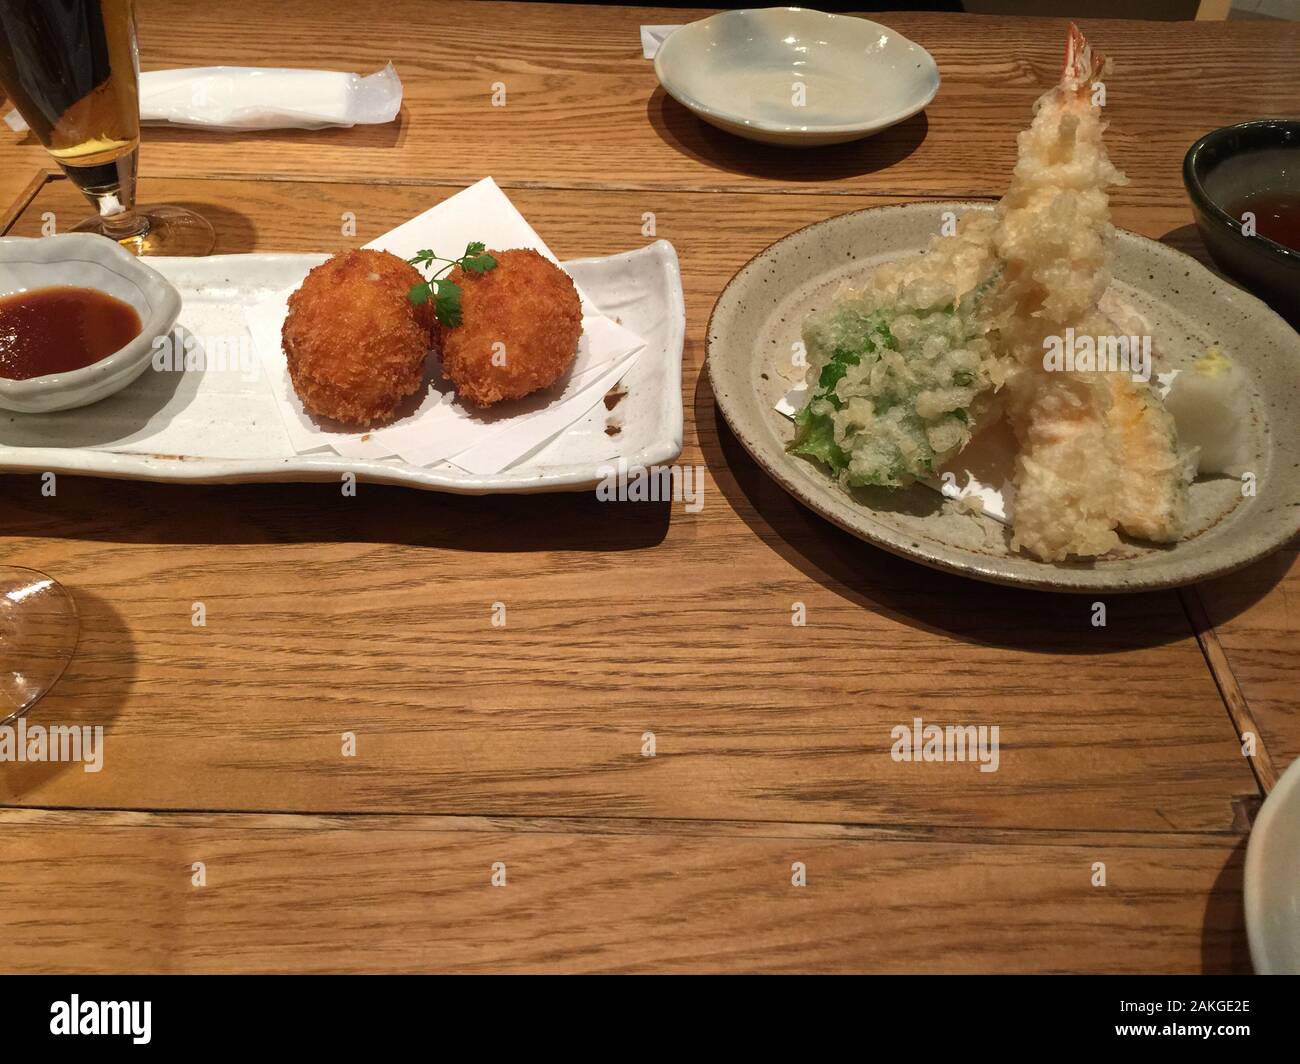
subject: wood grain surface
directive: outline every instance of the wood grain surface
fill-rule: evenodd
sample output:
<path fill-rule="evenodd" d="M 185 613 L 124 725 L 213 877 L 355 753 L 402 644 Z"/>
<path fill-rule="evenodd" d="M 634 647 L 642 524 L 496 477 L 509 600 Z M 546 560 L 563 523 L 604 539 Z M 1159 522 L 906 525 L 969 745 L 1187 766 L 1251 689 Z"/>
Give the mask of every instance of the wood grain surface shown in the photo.
<path fill-rule="evenodd" d="M 638 242 L 642 209 L 653 208 L 682 258 L 690 335 L 682 383 L 694 412 L 682 461 L 706 469 L 704 509 L 602 504 L 587 496 L 457 499 L 365 485 L 354 500 L 330 485 L 168 488 L 72 479 L 50 500 L 35 477 L 19 478 L 1 530 L 14 537 L 14 561 L 43 565 L 124 614 L 113 632 L 88 623 L 83 655 L 44 707 L 53 720 L 98 704 L 112 725 L 112 770 L 98 775 L 19 765 L 0 780 L 11 802 L 51 806 L 579 814 L 862 822 L 975 823 L 1055 828 L 1226 829 L 1234 819 L 1232 799 L 1254 785 L 1176 593 L 1112 599 L 1105 630 L 1092 627 L 1090 599 L 1013 592 L 927 571 L 860 544 L 805 511 L 757 470 L 716 415 L 701 361 L 706 316 L 723 284 L 752 254 L 792 229 L 870 200 L 796 196 L 517 190 L 517 205 L 562 255 L 608 254 Z M 222 216 L 223 250 L 242 250 L 241 232 L 264 250 L 332 250 L 368 239 L 452 193 L 451 188 L 164 180 L 145 183 L 145 197 L 240 213 Z M 891 728 L 917 717 L 1000 727 L 1006 760 L 995 774 L 955 765 L 963 780 L 890 759 Z M 21 234 L 81 209 L 67 181 L 39 194 L 12 230 Z M 341 732 L 357 731 L 363 750 L 353 762 L 340 759 Z M 639 753 L 643 731 L 659 737 L 659 756 L 650 764 Z M 359 213 L 356 237 L 340 237 L 338 219 L 349 208 Z M 491 627 L 493 602 L 507 603 L 507 628 Z M 192 602 L 205 603 L 207 627 L 190 626 Z M 792 603 L 806 604 L 808 627 L 791 626 Z"/>
<path fill-rule="evenodd" d="M 689 824 L 376 816 L 346 818 L 13 811 L 0 812 L 0 831 L 22 880 L 0 876 L 0 902 L 7 912 L 4 960 L 21 971 L 279 972 L 508 971 L 696 972 L 701 970 L 858 972 L 1115 971 L 1234 972 L 1248 970 L 1241 914 L 1242 838 L 1215 834 L 1147 834 L 907 833 L 781 825 Z M 796 862 L 803 866 L 805 886 L 793 886 Z"/>
<path fill-rule="evenodd" d="M 932 12 L 875 16 L 933 53 L 944 79 L 939 95 L 924 114 L 870 139 L 818 154 L 763 147 L 712 130 L 663 93 L 640 49 L 639 25 L 683 23 L 709 12 L 674 9 L 611 8 L 596 14 L 583 7 L 399 0 L 367 8 L 363 24 L 353 7 L 298 0 L 263 6 L 238 3 L 200 6 L 174 1 L 141 4 L 140 28 L 143 69 L 210 63 L 299 66 L 337 65 L 343 56 L 361 73 L 393 61 L 406 83 L 405 107 L 397 125 L 328 133 L 271 133 L 263 151 L 246 151 L 248 139 L 184 130 L 151 130 L 150 172 L 208 173 L 420 181 L 431 173 L 466 184 L 485 172 L 510 183 L 670 189 L 808 189 L 944 196 L 1000 195 L 1015 157 L 1012 132 L 1023 124 L 1035 98 L 1060 76 L 1067 22 L 1063 19 L 959 17 Z M 1223 25 L 1084 21 L 1083 28 L 1116 62 L 1107 84 L 1113 155 L 1133 180 L 1121 202 L 1183 203 L 1178 167 L 1191 141 L 1215 127 L 1264 114 L 1293 114 L 1300 104 L 1295 68 L 1300 26 L 1286 23 Z M 493 85 L 506 86 L 506 106 L 492 107 Z"/>
<path fill-rule="evenodd" d="M 1242 572 L 1205 583 L 1196 589 L 1230 666 L 1229 682 L 1236 684 L 1246 702 L 1278 774 L 1300 757 L 1300 684 L 1297 677 L 1296 658 L 1300 642 L 1300 539 L 1281 552 Z"/>
<path fill-rule="evenodd" d="M 1000 196 L 1014 159 L 1014 138 L 1036 97 L 1059 78 L 1067 20 L 903 12 L 874 16 L 928 49 L 941 67 L 942 88 L 925 113 L 867 140 L 812 153 L 761 146 L 715 131 L 663 93 L 638 41 L 640 24 L 677 24 L 708 14 L 704 10 L 591 7 L 431 0 L 396 0 L 364 8 L 306 0 L 198 5 L 181 0 L 140 0 L 138 19 L 143 70 L 222 63 L 376 71 L 391 59 L 404 82 L 404 107 L 396 123 L 343 130 L 232 133 L 165 127 L 147 129 L 142 171 L 157 174 L 419 182 L 435 177 L 464 184 L 487 172 L 505 183 L 684 190 L 862 191 L 901 195 Z M 1111 152 L 1133 183 L 1117 195 L 1119 202 L 1184 203 L 1180 174 L 1182 155 L 1198 136 L 1218 126 L 1263 115 L 1295 113 L 1300 104 L 1295 71 L 1300 25 L 1278 22 L 1147 22 L 1083 20 L 1084 30 L 1116 63 L 1107 81 Z M 43 152 L 29 136 L 26 157 L 40 166 Z M 505 106 L 491 104 L 498 83 L 506 88 Z"/>
<path fill-rule="evenodd" d="M 393 127 L 238 135 L 178 129 L 147 129 L 141 200 L 192 204 L 215 222 L 219 252 L 340 250 L 361 243 L 489 173 L 563 258 L 639 247 L 645 211 L 681 256 L 687 311 L 685 461 L 705 469 L 704 507 L 598 503 L 590 496 L 455 498 L 364 484 L 354 500 L 327 485 L 180 487 L 64 477 L 50 499 L 34 477 L 0 476 L 0 561 L 47 569 L 74 590 L 84 623 L 77 659 L 34 719 L 105 725 L 104 768 L 0 763 L 0 903 L 41 896 L 42 914 L 20 915 L 0 944 L 0 970 L 529 970 L 1222 971 L 1248 968 L 1240 917 L 1241 855 L 1259 788 L 1179 594 L 1111 598 L 1106 628 L 1093 628 L 1089 600 L 997 589 L 929 571 L 863 545 L 798 506 L 756 468 L 718 416 L 702 369 L 704 322 L 722 286 L 750 256 L 788 231 L 847 210 L 923 196 L 997 196 L 1032 99 L 1056 74 L 1062 21 L 927 15 L 878 16 L 935 53 L 945 84 L 926 117 L 859 145 L 813 154 L 768 150 L 715 133 L 662 96 L 637 43 L 638 24 L 686 21 L 695 11 L 393 2 L 357 17 L 318 3 L 191 5 L 140 3 L 143 67 L 232 62 L 373 70 L 392 57 L 407 88 L 403 114 Z M 1092 23 L 1084 27 L 1120 64 L 1109 82 L 1112 150 L 1134 181 L 1116 200 L 1116 223 L 1202 255 L 1177 174 L 1182 152 L 1200 132 L 1232 120 L 1300 108 L 1293 26 Z M 1206 607 L 1271 753 L 1296 751 L 1293 578 L 1273 559 L 1204 592 Z M 889 730 L 913 720 L 1000 727 L 1000 769 L 894 762 Z M 65 226 L 86 212 L 65 180 L 50 180 L 27 202 L 31 175 L 47 166 L 39 147 L 15 137 L 0 152 L 10 234 L 37 235 L 45 211 Z M 809 886 L 790 887 L 792 861 L 807 861 Z M 509 105 L 490 108 L 490 84 L 506 81 Z M 510 868 L 507 888 L 487 885 L 495 860 Z M 206 862 L 208 887 L 190 886 L 192 862 Z M 1107 864 L 1109 887 L 1090 885 L 1096 861 Z M 792 603 L 806 604 L 807 627 L 790 625 Z M 489 623 L 496 601 L 507 603 L 507 627 Z M 189 623 L 201 600 L 207 627 Z"/>

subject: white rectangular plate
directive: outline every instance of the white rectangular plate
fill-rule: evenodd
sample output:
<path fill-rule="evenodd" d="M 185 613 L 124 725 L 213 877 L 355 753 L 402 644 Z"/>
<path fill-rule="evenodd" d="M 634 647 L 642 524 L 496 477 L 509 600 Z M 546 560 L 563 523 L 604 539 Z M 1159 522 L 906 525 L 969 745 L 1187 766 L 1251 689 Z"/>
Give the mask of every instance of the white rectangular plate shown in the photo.
<path fill-rule="evenodd" d="M 210 366 L 179 372 L 147 372 L 121 392 L 89 407 L 48 414 L 0 413 L 0 471 L 60 473 L 158 481 L 229 483 L 264 481 L 332 481 L 351 471 L 358 480 L 461 493 L 584 490 L 601 481 L 605 468 L 622 456 L 630 467 L 670 462 L 680 454 L 683 435 L 681 364 L 685 328 L 684 305 L 677 256 L 671 244 L 661 240 L 636 251 L 563 264 L 601 310 L 646 339 L 647 346 L 616 389 L 625 393 L 610 410 L 604 402 L 540 449 L 498 474 L 470 475 L 446 464 L 424 468 L 393 459 L 354 461 L 328 451 L 299 455 L 288 442 L 269 385 L 255 357 L 253 373 Z M 184 300 L 178 326 L 192 335 L 250 342 L 243 310 L 296 283 L 327 255 L 248 254 L 148 260 L 179 289 Z"/>

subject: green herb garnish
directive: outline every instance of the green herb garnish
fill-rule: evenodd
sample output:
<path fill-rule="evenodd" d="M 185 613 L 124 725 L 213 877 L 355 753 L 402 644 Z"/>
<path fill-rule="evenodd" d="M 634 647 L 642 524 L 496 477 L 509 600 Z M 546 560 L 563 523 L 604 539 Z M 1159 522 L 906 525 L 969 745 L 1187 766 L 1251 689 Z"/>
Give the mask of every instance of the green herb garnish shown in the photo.
<path fill-rule="evenodd" d="M 459 327 L 462 323 L 460 287 L 443 276 L 459 265 L 467 272 L 480 275 L 496 267 L 497 259 L 486 251 L 483 242 L 470 242 L 461 258 L 452 260 L 436 256 L 431 249 L 422 250 L 406 261 L 417 268 L 435 267 L 428 281 L 411 286 L 407 295 L 411 303 L 418 306 L 434 299 L 435 313 L 440 323 L 448 327 Z"/>
<path fill-rule="evenodd" d="M 834 423 L 830 410 L 843 409 L 844 403 L 835 390 L 851 366 L 861 365 L 864 356 L 876 358 L 882 348 L 893 348 L 897 343 L 885 318 L 877 313 L 871 313 L 862 323 L 862 330 L 857 338 L 858 350 L 848 344 L 837 346 L 819 374 L 816 390 L 795 418 L 796 434 L 787 447 L 788 452 L 810 458 L 825 464 L 838 474 L 848 468 L 850 457 L 836 441 Z"/>
<path fill-rule="evenodd" d="M 836 444 L 833 419 L 827 413 L 813 411 L 813 402 L 809 402 L 795 415 L 796 435 L 788 446 L 789 452 L 811 458 L 823 463 L 838 472 L 848 467 L 850 457 Z"/>

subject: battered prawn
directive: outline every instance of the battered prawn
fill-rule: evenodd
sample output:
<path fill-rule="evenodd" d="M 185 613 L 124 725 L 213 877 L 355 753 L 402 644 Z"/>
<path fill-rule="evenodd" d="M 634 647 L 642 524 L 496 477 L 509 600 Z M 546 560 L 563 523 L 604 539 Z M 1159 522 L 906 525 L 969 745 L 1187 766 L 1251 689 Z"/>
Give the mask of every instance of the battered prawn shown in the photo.
<path fill-rule="evenodd" d="M 1114 335 L 1117 327 L 1098 307 L 1110 283 L 1114 231 L 1109 218 L 1108 188 L 1127 181 L 1109 159 L 1103 140 L 1104 125 L 1095 86 L 1108 63 L 1071 24 L 1061 81 L 1036 102 L 1034 120 L 1018 139 L 1018 159 L 1009 190 L 1001 202 L 993 246 L 1003 272 L 985 308 L 998 329 L 1001 347 L 1018 366 L 1009 378 L 1006 411 L 1018 439 L 1012 545 L 1049 561 L 1103 555 L 1120 544 L 1117 529 L 1151 540 L 1176 540 L 1186 516 L 1186 482 L 1172 418 L 1144 382 L 1108 369 L 1045 369 L 1043 355 L 1048 338 L 1064 336 L 1069 328 L 1087 336 Z"/>
<path fill-rule="evenodd" d="M 1119 531 L 1153 541 L 1176 541 L 1186 520 L 1187 476 L 1172 417 L 1144 380 L 1133 380 L 1129 370 L 1046 367 L 1046 342 L 1073 332 L 1091 337 L 1126 335 L 1101 304 L 1111 282 L 1114 230 L 1110 223 L 1108 187 L 1127 182 L 1106 154 L 1097 84 L 1108 63 L 1071 24 L 1061 81 L 1036 101 L 1031 125 L 1018 136 L 1018 157 L 1010 187 L 992 215 L 970 215 L 953 234 L 934 239 L 927 253 L 884 265 L 860 288 L 843 290 L 828 309 L 810 316 L 802 333 L 810 357 L 809 398 L 798 414 L 791 452 L 820 461 L 844 486 L 902 486 L 932 475 L 979 431 L 1006 415 L 1017 437 L 1012 546 L 1048 561 L 1104 555 L 1119 545 Z"/>

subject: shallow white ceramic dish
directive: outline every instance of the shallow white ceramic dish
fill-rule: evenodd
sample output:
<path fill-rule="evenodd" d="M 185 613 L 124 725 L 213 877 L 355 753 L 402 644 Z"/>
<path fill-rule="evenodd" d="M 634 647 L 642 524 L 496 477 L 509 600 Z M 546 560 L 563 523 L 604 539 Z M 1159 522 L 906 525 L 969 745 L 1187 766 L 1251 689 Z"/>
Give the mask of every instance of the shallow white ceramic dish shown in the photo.
<path fill-rule="evenodd" d="M 468 494 L 583 490 L 601 481 L 601 467 L 622 456 L 630 467 L 673 461 L 682 447 L 681 362 L 685 323 L 678 259 L 672 245 L 661 240 L 644 248 L 605 258 L 576 260 L 564 266 L 601 309 L 647 339 L 647 347 L 619 386 L 627 393 L 609 410 L 604 402 L 541 449 L 500 474 L 479 477 L 445 466 L 415 467 L 396 459 L 354 462 L 329 452 L 296 455 L 286 438 L 270 387 L 254 358 L 252 375 L 237 369 L 237 345 L 251 343 L 242 310 L 296 284 L 327 255 L 261 254 L 153 260 L 183 295 L 183 305 L 177 327 L 190 337 L 222 337 L 226 359 L 208 359 L 214 367 L 178 372 L 151 371 L 122 392 L 82 411 L 38 415 L 0 414 L 0 470 L 54 472 L 147 480 L 233 483 L 259 481 L 336 481 L 347 471 L 363 480 Z"/>
<path fill-rule="evenodd" d="M 667 94 L 711 124 L 749 139 L 787 146 L 814 146 L 847 142 L 882 130 L 921 112 L 936 95 L 940 82 L 937 65 L 926 50 L 890 28 L 864 19 L 792 7 L 728 11 L 679 28 L 666 39 L 655 55 L 655 73 Z"/>
<path fill-rule="evenodd" d="M 40 238 L 0 237 L 0 296 L 51 286 L 71 286 L 97 289 L 133 306 L 143 323 L 140 334 L 124 347 L 85 368 L 21 380 L 0 379 L 0 409 L 36 413 L 70 409 L 98 402 L 134 381 L 148 367 L 155 337 L 166 335 L 173 327 L 181 307 L 181 296 L 165 278 L 113 241 L 93 234 L 70 234 Z"/>
<path fill-rule="evenodd" d="M 1251 831 L 1244 870 L 1244 902 L 1248 941 L 1253 964 L 1257 974 L 1300 974 L 1300 759 L 1296 759 L 1282 775 L 1262 807 Z"/>
<path fill-rule="evenodd" d="M 810 508 L 856 536 L 917 562 L 979 579 L 1052 591 L 1125 592 L 1180 586 L 1234 571 L 1278 549 L 1296 533 L 1300 496 L 1300 335 L 1263 303 L 1172 248 L 1129 232 L 1117 233 L 1112 291 L 1150 323 L 1158 370 L 1185 369 L 1213 342 L 1242 366 L 1252 382 L 1249 434 L 1255 494 L 1247 495 L 1234 477 L 1201 478 L 1190 488 L 1187 538 L 1168 546 L 1125 540 L 1115 552 L 1096 560 L 1050 564 L 1010 549 L 1008 528 L 988 516 L 958 512 L 927 486 L 842 490 L 818 466 L 784 451 L 794 425 L 773 408 L 792 383 L 782 376 L 807 314 L 828 304 L 842 282 L 860 283 L 878 263 L 924 250 L 947 214 L 993 210 L 991 203 L 937 201 L 876 208 L 841 215 L 794 232 L 758 254 L 738 272 L 716 302 L 707 333 L 707 368 L 718 405 L 742 444 L 779 484 Z"/>

